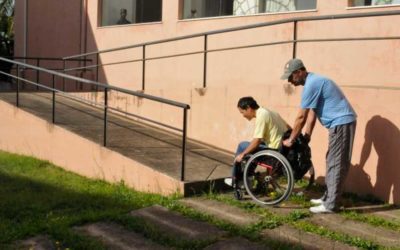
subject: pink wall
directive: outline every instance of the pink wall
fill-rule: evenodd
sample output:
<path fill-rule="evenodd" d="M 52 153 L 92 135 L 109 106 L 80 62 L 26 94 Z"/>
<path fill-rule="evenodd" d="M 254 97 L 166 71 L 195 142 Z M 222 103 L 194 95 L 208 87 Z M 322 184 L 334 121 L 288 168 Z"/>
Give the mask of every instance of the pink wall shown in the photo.
<path fill-rule="evenodd" d="M 242 118 L 236 109 L 236 100 L 245 95 L 252 95 L 263 105 L 276 110 L 291 124 L 294 120 L 300 98 L 301 88 L 288 92 L 285 84 L 279 78 L 285 63 L 292 55 L 292 44 L 270 46 L 208 53 L 208 63 L 207 88 L 202 90 L 203 58 L 202 54 L 146 62 L 146 93 L 188 103 L 191 107 L 189 114 L 189 137 L 232 151 L 238 142 L 251 137 L 252 125 Z M 348 190 L 363 194 L 371 193 L 389 202 L 400 203 L 400 171 L 397 167 L 400 118 L 399 108 L 400 70 L 400 40 L 387 40 L 383 41 L 362 41 L 298 43 L 297 56 L 303 59 L 309 70 L 332 78 L 340 85 L 359 115 L 352 165 L 359 166 L 352 168 L 346 185 Z M 346 8 L 348 0 L 332 1 L 318 1 L 316 11 L 281 14 L 269 14 L 241 17 L 227 17 L 190 20 L 178 20 L 179 0 L 163 1 L 163 22 L 120 26 L 98 27 L 98 1 L 87 1 L 83 8 L 88 13 L 87 42 L 79 47 L 81 51 L 86 47 L 88 52 L 213 30 L 300 16 L 311 16 L 392 10 L 399 10 L 400 6 L 372 8 Z M 389 36 L 398 36 L 399 16 L 301 22 L 298 26 L 298 39 Z M 209 49 L 291 40 L 294 25 L 286 24 L 277 26 L 209 36 Z M 155 103 L 121 95 L 111 95 L 113 105 L 180 128 L 182 122 L 182 112 Z M 100 81 L 134 90 L 141 89 L 141 62 L 107 66 L 100 70 Z M 203 38 L 196 38 L 188 40 L 151 46 L 146 49 L 146 56 L 153 57 L 203 50 Z M 318 124 L 312 142 L 313 158 L 318 176 L 325 176 L 325 155 L 327 143 L 327 131 Z M 106 63 L 142 58 L 142 49 L 132 49 L 121 52 L 101 54 L 101 62 Z M 57 23 L 60 30 L 66 30 L 66 34 L 74 33 L 71 40 L 67 39 L 59 43 L 69 48 L 55 51 L 54 55 L 74 54 L 78 36 L 68 27 L 68 23 Z M 65 12 L 78 9 L 77 5 L 68 6 L 60 1 L 40 0 L 46 3 L 46 9 L 61 9 Z M 38 25 L 30 25 L 46 38 L 46 29 L 54 29 L 53 23 L 45 21 Z M 30 40 L 32 48 L 41 52 L 46 45 L 42 38 Z M 85 94 L 88 99 L 101 99 L 102 95 Z M 52 14 L 40 14 L 44 17 L 35 21 L 53 19 Z M 57 44 L 57 38 L 52 35 L 50 40 Z M 20 29 L 17 21 L 17 36 Z M 88 74 L 93 78 L 93 72 Z"/>
<path fill-rule="evenodd" d="M 136 189 L 136 190 L 167 195 L 179 193 L 183 193 L 183 183 L 166 175 L 141 164 L 77 135 L 41 119 L 33 115 L 0 100 L 0 109 L 2 112 L 2 122 L 0 122 L 0 135 L 2 139 L 0 142 L 0 149 L 19 154 L 34 156 L 51 162 L 65 169 L 93 179 L 99 179 L 114 183 L 124 182 L 127 185 Z"/>
<path fill-rule="evenodd" d="M 81 42 L 80 43 L 81 35 L 80 29 L 81 21 L 81 11 L 80 13 L 81 0 L 69 0 L 67 5 L 63 0 L 39 0 L 31 1 L 27 1 L 27 24 L 28 28 L 27 37 L 27 56 L 54 57 L 61 57 L 80 52 Z M 23 56 L 23 29 L 25 24 L 23 19 L 24 11 L 24 0 L 18 0 L 16 4 L 16 56 Z"/>

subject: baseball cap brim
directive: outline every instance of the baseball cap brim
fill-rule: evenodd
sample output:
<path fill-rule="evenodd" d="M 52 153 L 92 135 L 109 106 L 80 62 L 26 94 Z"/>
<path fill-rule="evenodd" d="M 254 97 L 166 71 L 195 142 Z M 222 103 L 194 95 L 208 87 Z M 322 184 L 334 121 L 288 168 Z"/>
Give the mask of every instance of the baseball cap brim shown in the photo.
<path fill-rule="evenodd" d="M 289 78 L 292 73 L 293 72 L 285 72 L 281 77 L 280 79 L 283 80 L 285 80 Z"/>

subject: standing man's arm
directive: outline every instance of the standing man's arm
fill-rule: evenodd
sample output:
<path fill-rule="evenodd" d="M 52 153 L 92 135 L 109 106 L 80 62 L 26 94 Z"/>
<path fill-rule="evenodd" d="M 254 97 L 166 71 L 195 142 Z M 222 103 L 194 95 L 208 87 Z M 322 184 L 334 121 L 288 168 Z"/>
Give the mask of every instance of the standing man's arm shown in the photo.
<path fill-rule="evenodd" d="M 307 117 L 305 132 L 304 137 L 309 141 L 311 140 L 311 136 L 316 122 L 316 115 L 314 110 L 312 109 L 310 109 L 310 110 Z"/>
<path fill-rule="evenodd" d="M 252 152 L 258 148 L 262 141 L 262 139 L 260 138 L 254 138 L 250 143 L 249 145 L 242 153 L 237 156 L 236 156 L 235 160 L 236 162 L 240 162 L 246 154 L 248 154 Z"/>
<path fill-rule="evenodd" d="M 300 111 L 299 111 L 294 124 L 293 129 L 289 138 L 283 141 L 283 145 L 287 147 L 288 147 L 292 146 L 294 141 L 301 132 L 301 131 L 305 124 L 307 120 L 309 112 L 309 109 L 300 109 Z"/>

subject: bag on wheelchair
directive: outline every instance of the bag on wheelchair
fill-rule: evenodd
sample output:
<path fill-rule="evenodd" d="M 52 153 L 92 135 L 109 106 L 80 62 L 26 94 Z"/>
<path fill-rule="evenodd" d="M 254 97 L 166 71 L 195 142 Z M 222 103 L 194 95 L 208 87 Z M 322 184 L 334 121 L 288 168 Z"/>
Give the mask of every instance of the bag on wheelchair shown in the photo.
<path fill-rule="evenodd" d="M 308 144 L 308 141 L 301 133 L 296 139 L 291 148 L 282 147 L 281 152 L 287 159 L 291 165 L 293 172 L 295 180 L 301 180 L 304 176 L 312 166 L 311 155 L 311 150 Z M 283 139 L 284 140 L 290 137 L 291 129 L 284 134 Z"/>

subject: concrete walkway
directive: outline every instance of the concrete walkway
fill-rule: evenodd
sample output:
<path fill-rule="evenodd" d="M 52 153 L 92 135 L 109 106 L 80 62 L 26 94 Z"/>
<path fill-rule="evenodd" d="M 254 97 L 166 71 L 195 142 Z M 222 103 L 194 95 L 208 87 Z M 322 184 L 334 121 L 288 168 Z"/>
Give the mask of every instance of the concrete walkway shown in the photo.
<path fill-rule="evenodd" d="M 107 148 L 115 151 L 134 160 L 166 174 L 180 181 L 181 173 L 181 152 L 182 141 L 181 137 L 167 131 L 155 128 L 126 118 L 122 116 L 109 113 L 108 119 L 107 142 Z M 222 184 L 222 178 L 229 176 L 231 169 L 230 165 L 233 159 L 232 155 L 212 147 L 189 140 L 187 144 L 186 164 L 185 173 L 185 180 L 188 184 L 184 189 L 201 189 L 203 184 L 213 180 L 217 182 L 217 186 Z M 56 125 L 60 126 L 79 135 L 102 145 L 103 141 L 103 110 L 57 95 L 56 98 L 56 116 L 55 121 Z M 20 108 L 50 122 L 52 121 L 52 102 L 50 93 L 32 93 L 20 93 Z M 0 99 L 9 103 L 15 104 L 15 93 L 6 93 L 0 93 Z"/>

